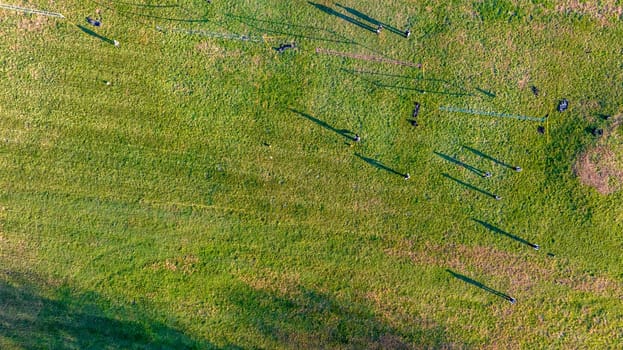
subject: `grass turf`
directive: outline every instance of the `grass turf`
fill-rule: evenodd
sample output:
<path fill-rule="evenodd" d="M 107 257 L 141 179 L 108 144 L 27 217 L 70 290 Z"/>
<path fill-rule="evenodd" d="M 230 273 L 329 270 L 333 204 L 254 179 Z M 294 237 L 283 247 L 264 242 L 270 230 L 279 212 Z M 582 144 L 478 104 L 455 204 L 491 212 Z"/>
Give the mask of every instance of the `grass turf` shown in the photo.
<path fill-rule="evenodd" d="M 344 2 L 268 1 L 238 2 L 66 2 L 53 8 L 45 2 L 25 2 L 20 5 L 64 13 L 65 20 L 2 11 L 0 103 L 1 220 L 2 304 L 0 344 L 4 348 L 95 347 L 128 348 L 310 348 L 613 347 L 621 337 L 621 235 L 623 223 L 621 192 L 605 196 L 581 185 L 571 170 L 576 155 L 597 142 L 585 129 L 599 122 L 594 115 L 621 113 L 621 26 L 611 3 L 600 8 L 543 1 L 522 5 L 509 1 L 441 1 L 375 3 L 370 1 Z M 538 117 L 549 114 L 546 136 L 535 132 L 539 123 L 441 111 L 442 105 Z M 422 63 L 421 69 L 314 53 L 316 48 Z M 97 8 L 103 9 L 103 27 L 87 29 L 83 19 Z M 233 33 L 265 38 L 266 42 L 218 39 L 209 33 Z M 415 101 L 422 103 L 417 129 L 407 123 Z M 294 40 L 299 48 L 279 54 L 272 48 Z M 564 97 L 570 100 L 569 111 L 555 112 L 557 101 Z M 518 299 L 514 306 L 488 290 L 502 292 Z M 408 40 L 395 33 L 409 26 L 413 32 Z M 369 31 L 379 22 L 386 26 L 380 36 Z M 474 169 L 493 172 L 492 178 L 482 178 Z M 349 139 L 355 132 L 362 137 L 358 144 Z M 540 244 L 538 252 L 524 243 Z M 505 165 L 523 167 L 518 173 Z"/>

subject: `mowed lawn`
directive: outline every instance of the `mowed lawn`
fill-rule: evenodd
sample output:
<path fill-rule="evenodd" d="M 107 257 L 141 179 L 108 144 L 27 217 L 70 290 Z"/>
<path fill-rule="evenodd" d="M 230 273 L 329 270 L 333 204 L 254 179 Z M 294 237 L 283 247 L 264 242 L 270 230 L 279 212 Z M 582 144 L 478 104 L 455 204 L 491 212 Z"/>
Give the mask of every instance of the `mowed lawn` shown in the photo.
<path fill-rule="evenodd" d="M 578 154 L 601 141 L 590 128 L 608 128 L 623 111 L 623 28 L 618 1 L 604 1 L 599 5 L 569 1 L 383 1 L 211 1 L 20 1 L 13 5 L 62 13 L 65 19 L 0 9 L 0 348 L 6 349 L 146 349 L 344 349 L 477 348 L 524 349 L 618 348 L 623 340 L 623 192 L 604 195 L 581 184 L 572 169 Z M 421 104 L 416 128 L 409 123 L 415 103 Z M 100 8 L 102 26 L 91 26 L 84 17 L 96 18 Z M 565 112 L 555 110 L 563 97 L 570 102 Z M 296 48 L 279 52 L 274 48 L 294 42 Z"/>

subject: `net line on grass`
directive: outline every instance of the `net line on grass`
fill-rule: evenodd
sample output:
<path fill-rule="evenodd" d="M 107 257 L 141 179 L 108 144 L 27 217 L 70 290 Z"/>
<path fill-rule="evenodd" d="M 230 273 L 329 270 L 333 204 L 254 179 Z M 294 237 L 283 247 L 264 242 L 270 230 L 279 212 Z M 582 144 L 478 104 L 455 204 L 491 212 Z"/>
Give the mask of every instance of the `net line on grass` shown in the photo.
<path fill-rule="evenodd" d="M 234 40 L 254 42 L 265 42 L 273 38 L 269 37 L 262 37 L 243 35 L 228 33 L 212 32 L 204 30 L 195 30 L 189 29 L 175 28 L 167 29 L 156 25 L 156 30 L 165 33 L 170 32 L 186 34 L 191 35 L 196 35 L 215 38 L 221 39 Z"/>
<path fill-rule="evenodd" d="M 532 121 L 543 122 L 547 120 L 547 118 L 541 118 L 519 115 L 511 115 L 513 114 L 495 112 L 474 110 L 470 109 L 460 108 L 448 106 L 440 106 L 439 110 L 443 111 L 463 113 L 469 114 L 480 115 L 495 117 L 508 118 L 521 120 Z"/>
<path fill-rule="evenodd" d="M 375 56 L 359 54 L 342 52 L 320 48 L 316 48 L 316 53 L 342 57 L 346 57 L 356 59 L 379 62 L 388 63 L 397 65 L 408 66 L 412 67 L 421 68 L 422 65 L 419 63 L 415 63 L 396 60 Z"/>
<path fill-rule="evenodd" d="M 42 10 L 33 9 L 27 8 L 11 5 L 4 4 L 0 4 L 0 8 L 26 13 L 33 14 L 48 16 L 50 17 L 65 18 L 62 14 L 59 13 Z"/>

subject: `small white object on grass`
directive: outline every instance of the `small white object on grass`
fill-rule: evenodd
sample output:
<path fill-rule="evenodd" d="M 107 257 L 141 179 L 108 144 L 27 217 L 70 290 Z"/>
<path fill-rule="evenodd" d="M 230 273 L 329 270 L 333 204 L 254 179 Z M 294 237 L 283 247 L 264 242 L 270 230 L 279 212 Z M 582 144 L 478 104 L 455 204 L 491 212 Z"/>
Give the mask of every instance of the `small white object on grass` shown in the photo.
<path fill-rule="evenodd" d="M 115 47 L 119 47 L 120 46 L 120 42 L 116 40 L 113 40 L 114 45 Z"/>

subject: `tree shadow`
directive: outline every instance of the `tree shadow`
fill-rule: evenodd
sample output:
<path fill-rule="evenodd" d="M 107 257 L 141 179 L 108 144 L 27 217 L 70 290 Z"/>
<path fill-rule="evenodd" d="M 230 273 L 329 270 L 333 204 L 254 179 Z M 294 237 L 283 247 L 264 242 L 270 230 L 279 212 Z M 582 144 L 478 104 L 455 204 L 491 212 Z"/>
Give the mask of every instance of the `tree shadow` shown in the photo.
<path fill-rule="evenodd" d="M 459 184 L 467 188 L 485 195 L 492 198 L 497 199 L 501 199 L 500 197 L 492 193 L 486 191 L 467 183 L 453 177 L 446 173 L 443 173 L 442 176 L 454 181 Z"/>
<path fill-rule="evenodd" d="M 229 295 L 237 323 L 257 329 L 262 335 L 276 343 L 275 347 L 303 349 L 411 349 L 415 343 L 418 348 L 444 348 L 448 345 L 444 328 L 428 320 L 410 315 L 403 321 L 409 324 L 401 329 L 391 326 L 387 322 L 375 315 L 373 311 L 365 305 L 352 301 L 342 302 L 327 294 L 301 287 L 294 287 L 286 294 L 251 287 L 244 285 L 232 289 Z"/>
<path fill-rule="evenodd" d="M 77 25 L 79 24 L 75 25 L 82 31 L 87 34 L 103 41 L 109 44 L 114 45 L 114 40 L 110 39 L 99 34 L 81 25 Z"/>
<path fill-rule="evenodd" d="M 355 153 L 355 157 L 356 156 L 365 162 L 379 169 L 398 175 L 404 178 L 408 178 L 408 174 L 404 174 L 397 171 L 391 168 L 376 160 L 360 155 L 362 154 Z"/>
<path fill-rule="evenodd" d="M 435 151 L 433 153 L 445 160 L 455 164 L 468 170 L 469 171 L 474 173 L 482 177 L 483 177 L 487 174 L 486 172 L 467 164 L 460 161 L 448 155 Z"/>
<path fill-rule="evenodd" d="M 384 22 L 379 21 L 353 8 L 344 6 L 336 2 L 335 5 L 343 9 L 350 14 L 362 20 L 373 24 L 373 25 L 378 27 L 380 24 L 384 28 L 398 35 L 405 36 L 405 31 L 402 31 Z"/>
<path fill-rule="evenodd" d="M 321 120 L 314 117 L 306 113 L 291 108 L 287 108 L 292 112 L 297 114 L 315 123 L 320 126 L 352 141 L 357 141 L 356 134 L 349 130 L 345 129 L 338 129 Z"/>
<path fill-rule="evenodd" d="M 505 163 L 495 158 L 475 149 L 465 145 L 463 145 L 464 148 L 480 157 L 490 160 L 497 164 L 510 169 L 515 169 L 515 166 Z"/>
<path fill-rule="evenodd" d="M 471 219 L 476 222 L 492 232 L 506 236 L 516 241 L 529 246 L 537 250 L 541 247 L 540 246 L 527 241 L 524 239 L 504 231 L 499 228 L 492 225 L 486 222 L 473 218 Z"/>
<path fill-rule="evenodd" d="M 7 344 L 11 347 L 30 349 L 128 349 L 217 349 L 213 344 L 191 338 L 182 332 L 157 321 L 150 320 L 148 316 L 135 307 L 121 310 L 119 306 L 102 308 L 106 301 L 95 293 L 76 294 L 71 287 L 63 287 L 58 291 L 54 291 L 52 297 L 44 296 L 40 291 L 46 282 L 35 276 L 28 274 L 9 272 L 0 277 L 0 345 Z"/>
<path fill-rule="evenodd" d="M 324 5 L 308 1 L 309 4 L 313 6 L 319 10 L 328 14 L 342 19 L 363 29 L 376 33 L 376 28 L 366 24 L 352 17 L 343 14 L 331 8 Z"/>
<path fill-rule="evenodd" d="M 513 297 L 491 288 L 483 284 L 464 275 L 455 272 L 449 269 L 445 270 L 454 277 L 467 283 L 477 287 L 485 291 L 500 297 L 514 304 L 517 301 Z"/>
<path fill-rule="evenodd" d="M 357 42 L 333 31 L 317 27 L 300 25 L 289 23 L 265 20 L 228 13 L 224 15 L 234 20 L 244 24 L 259 31 L 275 34 L 288 35 L 297 38 L 303 38 L 311 40 L 321 41 L 345 44 L 359 45 Z M 281 26 L 287 28 L 297 28 L 305 30 L 310 30 L 316 33 L 326 32 L 340 39 L 327 38 L 311 35 L 304 35 L 299 33 L 295 33 L 284 30 L 269 28 L 261 25 L 272 25 Z"/>

